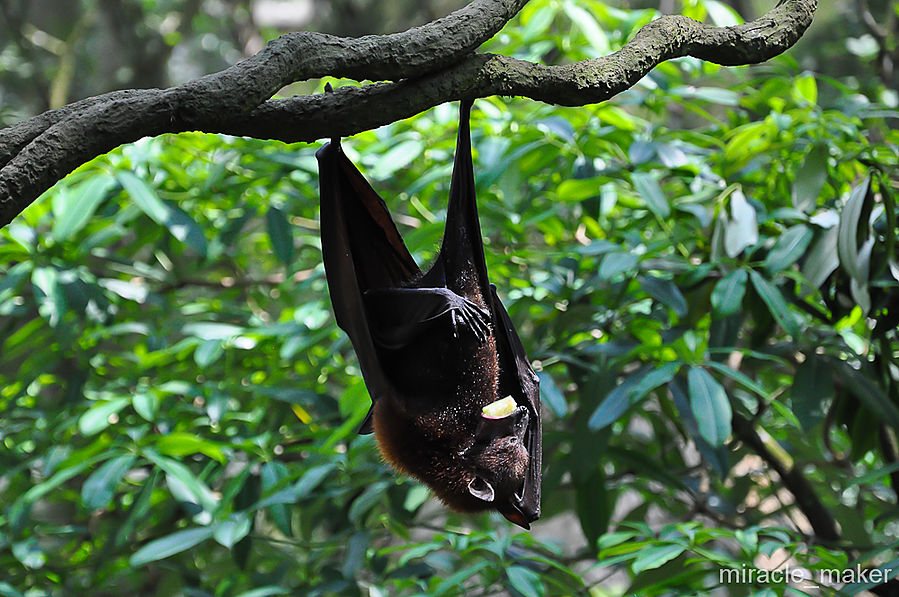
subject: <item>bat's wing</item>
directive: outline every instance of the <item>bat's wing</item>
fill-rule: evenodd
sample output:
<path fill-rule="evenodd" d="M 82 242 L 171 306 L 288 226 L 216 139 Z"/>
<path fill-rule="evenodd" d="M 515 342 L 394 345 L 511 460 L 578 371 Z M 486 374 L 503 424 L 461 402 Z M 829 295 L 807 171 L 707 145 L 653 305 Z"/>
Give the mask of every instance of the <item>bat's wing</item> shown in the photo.
<path fill-rule="evenodd" d="M 490 284 L 490 299 L 499 364 L 499 397 L 513 396 L 518 404 L 523 405 L 528 409 L 529 420 L 524 439 L 529 456 L 529 465 L 521 495 L 516 496 L 516 505 L 518 512 L 502 512 L 507 518 L 525 528 L 540 516 L 540 509 L 542 474 L 542 438 L 541 405 L 539 393 L 539 379 L 531 367 L 522 343 L 504 307 L 497 296 L 495 286 Z"/>
<path fill-rule="evenodd" d="M 372 329 L 364 308 L 363 293 L 369 290 L 400 287 L 419 276 L 421 272 L 405 245 L 382 199 L 344 154 L 336 139 L 316 152 L 320 171 L 321 219 L 321 237 L 323 258 L 330 296 L 338 325 L 349 335 L 360 364 L 363 376 L 373 401 L 389 394 L 391 386 L 379 361 L 372 334 Z M 360 428 L 361 433 L 371 433 L 371 411 Z"/>
<path fill-rule="evenodd" d="M 481 230 L 479 222 L 472 160 L 469 119 L 472 101 L 463 100 L 460 104 L 460 113 L 457 140 L 444 235 L 439 256 L 432 269 L 425 277 L 425 282 L 441 283 L 459 295 L 473 297 L 475 288 L 487 304 L 489 300 L 489 286 Z"/>

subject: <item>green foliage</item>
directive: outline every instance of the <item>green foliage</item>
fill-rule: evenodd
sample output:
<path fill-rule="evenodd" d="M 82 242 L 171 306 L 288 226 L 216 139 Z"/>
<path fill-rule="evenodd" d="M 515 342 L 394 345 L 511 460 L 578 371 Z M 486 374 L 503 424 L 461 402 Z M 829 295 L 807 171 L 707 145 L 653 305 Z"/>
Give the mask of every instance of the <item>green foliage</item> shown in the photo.
<path fill-rule="evenodd" d="M 719 570 L 737 570 L 779 557 L 813 571 L 854 565 L 896 567 L 895 444 L 899 418 L 896 231 L 896 131 L 887 127 L 899 114 L 870 102 L 848 85 L 800 71 L 788 57 L 769 68 L 720 70 L 687 58 L 665 64 L 613 103 L 563 110 L 523 100 L 479 99 L 472 120 L 479 201 L 489 268 L 540 376 L 544 407 L 544 519 L 531 534 L 520 533 L 499 517 L 448 514 L 415 482 L 394 476 L 380 459 L 372 439 L 354 433 L 370 404 L 349 341 L 334 325 L 321 263 L 315 148 L 193 134 L 141 140 L 79 168 L 0 233 L 0 455 L 0 548 L 1 592 L 238 595 L 451 595 L 508 592 L 515 595 L 704 594 L 721 583 Z M 411 250 L 422 263 L 435 255 L 442 230 L 455 135 L 455 106 L 444 106 L 345 141 L 345 149 L 385 197 Z M 622 11 L 596 1 L 535 1 L 489 46 L 494 50 L 553 63 L 600 55 L 618 47 L 654 14 Z M 796 485 L 770 472 L 794 470 L 839 525 L 840 538 L 823 542 L 814 512 L 795 502 Z M 688 8 L 716 20 L 733 17 L 719 2 L 693 2 Z M 733 594 L 788 591 L 785 584 L 728 586 Z"/>

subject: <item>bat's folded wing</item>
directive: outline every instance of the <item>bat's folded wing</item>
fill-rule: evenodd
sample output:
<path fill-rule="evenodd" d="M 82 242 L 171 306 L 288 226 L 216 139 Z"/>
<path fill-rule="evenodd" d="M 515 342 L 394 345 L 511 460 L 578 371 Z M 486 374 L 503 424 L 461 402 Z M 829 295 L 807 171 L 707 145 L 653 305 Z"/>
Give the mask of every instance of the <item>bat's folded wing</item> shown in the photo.
<path fill-rule="evenodd" d="M 368 290 L 400 287 L 419 276 L 421 272 L 405 245 L 382 199 L 344 154 L 338 142 L 330 142 L 316 152 L 320 174 L 322 252 L 330 296 L 338 325 L 349 335 L 358 358 L 366 384 L 373 402 L 390 393 L 390 386 L 375 350 L 371 327 L 364 308 L 363 293 Z M 362 433 L 371 433 L 371 411 L 360 429 Z"/>
<path fill-rule="evenodd" d="M 529 464 L 523 488 L 517 505 L 527 524 L 539 518 L 542 476 L 542 438 L 541 405 L 539 393 L 539 379 L 530 364 L 520 339 L 504 307 L 496 294 L 496 287 L 490 284 L 491 307 L 495 327 L 494 331 L 500 368 L 499 391 L 501 398 L 511 394 L 519 404 L 523 404 L 528 409 L 529 417 L 528 427 L 525 433 L 525 444 L 529 457 Z M 517 519 L 512 521 L 521 524 Z"/>

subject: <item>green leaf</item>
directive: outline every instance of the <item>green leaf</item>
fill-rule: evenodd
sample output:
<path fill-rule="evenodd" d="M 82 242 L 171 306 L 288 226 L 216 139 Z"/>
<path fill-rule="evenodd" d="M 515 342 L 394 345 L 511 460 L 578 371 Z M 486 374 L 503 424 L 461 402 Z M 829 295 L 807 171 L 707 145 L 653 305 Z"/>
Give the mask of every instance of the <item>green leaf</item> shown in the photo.
<path fill-rule="evenodd" d="M 818 238 L 807 254 L 807 258 L 802 267 L 802 272 L 805 277 L 814 288 L 820 288 L 833 271 L 839 267 L 839 259 L 837 246 L 839 230 L 837 226 L 833 226 L 820 233 Z"/>
<path fill-rule="evenodd" d="M 116 172 L 116 176 L 123 188 L 141 211 L 157 223 L 164 226 L 169 216 L 169 210 L 167 206 L 157 195 L 154 189 L 145 181 L 129 171 L 123 170 Z"/>
<path fill-rule="evenodd" d="M 200 343 L 195 350 L 194 355 L 194 359 L 199 367 L 204 368 L 212 364 L 220 358 L 224 353 L 224 344 L 222 340 L 212 339 L 214 340 L 206 340 Z"/>
<path fill-rule="evenodd" d="M 789 267 L 805 254 L 814 234 L 811 228 L 803 224 L 799 224 L 788 229 L 780 236 L 771 250 L 766 257 L 764 264 L 765 269 L 771 274 L 784 270 Z"/>
<path fill-rule="evenodd" d="M 109 460 L 86 479 L 82 487 L 81 498 L 86 507 L 92 510 L 103 507 L 112 499 L 117 485 L 132 466 L 137 457 L 132 454 L 124 454 Z"/>
<path fill-rule="evenodd" d="M 125 545 L 132 543 L 133 535 L 136 529 L 141 527 L 146 521 L 146 517 L 150 509 L 154 492 L 156 488 L 161 475 L 160 471 L 152 471 L 150 475 L 144 482 L 132 505 L 127 511 L 127 517 L 123 522 L 118 524 L 113 542 L 116 548 L 120 548 Z"/>
<path fill-rule="evenodd" d="M 87 410 L 79 419 L 78 423 L 79 431 L 84 435 L 92 435 L 104 429 L 110 425 L 110 418 L 121 410 L 131 402 L 131 398 L 123 397 L 95 403 L 92 407 Z"/>
<path fill-rule="evenodd" d="M 133 567 L 139 567 L 151 562 L 166 558 L 192 548 L 213 536 L 214 527 L 199 527 L 179 531 L 146 544 L 131 556 L 129 564 Z"/>
<path fill-rule="evenodd" d="M 876 482 L 884 482 L 886 477 L 899 470 L 899 462 L 893 462 L 893 463 L 873 471 L 867 473 L 859 477 L 852 478 L 847 480 L 846 486 L 864 485 Z"/>
<path fill-rule="evenodd" d="M 739 371 L 732 369 L 725 364 L 714 361 L 709 361 L 704 365 L 709 368 L 719 372 L 735 381 L 761 398 L 767 398 L 770 394 L 762 386 L 750 378 L 745 374 Z"/>
<path fill-rule="evenodd" d="M 730 403 L 723 387 L 702 367 L 690 367 L 687 377 L 691 411 L 696 419 L 700 436 L 713 446 L 718 446 L 723 444 L 731 432 L 732 414 Z"/>
<path fill-rule="evenodd" d="M 138 392 L 133 395 L 131 401 L 133 407 L 137 413 L 139 415 L 149 422 L 153 422 L 156 418 L 156 414 L 159 407 L 160 399 L 156 396 L 147 392 Z"/>
<path fill-rule="evenodd" d="M 827 359 L 838 375 L 843 378 L 846 388 L 863 404 L 881 420 L 892 427 L 899 428 L 899 409 L 884 392 L 882 388 L 863 372 L 855 369 L 846 362 L 835 359 Z"/>
<path fill-rule="evenodd" d="M 247 536 L 251 529 L 251 520 L 246 514 L 240 513 L 232 513 L 227 520 L 222 521 L 215 525 L 213 535 L 214 539 L 222 546 L 231 549 L 234 545 Z"/>
<path fill-rule="evenodd" d="M 671 280 L 649 276 L 640 276 L 638 281 L 645 292 L 657 301 L 672 309 L 679 317 L 685 316 L 688 309 L 687 301 L 676 284 Z"/>
<path fill-rule="evenodd" d="M 539 389 L 541 401 L 549 406 L 550 410 L 558 417 L 564 417 L 567 412 L 568 406 L 564 394 L 555 383 L 551 375 L 545 371 L 538 372 L 539 382 Z"/>
<path fill-rule="evenodd" d="M 740 94 L 732 90 L 713 87 L 698 87 L 691 85 L 687 86 L 675 86 L 668 90 L 669 94 L 675 97 L 679 97 L 684 99 L 697 100 L 728 106 L 735 106 L 739 105 L 740 99 Z M 747 134 L 747 137 L 751 138 L 751 134 Z"/>
<path fill-rule="evenodd" d="M 120 183 L 139 209 L 159 225 L 163 226 L 177 239 L 202 255 L 206 255 L 206 239 L 201 229 L 188 214 L 176 206 L 170 206 L 159 198 L 155 189 L 146 182 L 129 171 L 117 171 L 116 176 Z"/>
<path fill-rule="evenodd" d="M 538 597 L 544 594 L 544 591 L 540 576 L 535 572 L 522 566 L 516 565 L 512 565 L 506 569 L 506 574 L 510 584 L 516 591 L 525 597 Z"/>
<path fill-rule="evenodd" d="M 287 587 L 271 586 L 262 587 L 238 594 L 234 597 L 271 597 L 281 595 L 293 594 L 295 592 Z"/>
<path fill-rule="evenodd" d="M 756 210 L 746 199 L 742 192 L 738 190 L 731 195 L 730 203 L 731 217 L 726 224 L 724 242 L 725 253 L 732 258 L 740 254 L 743 250 L 756 244 L 759 240 Z"/>
<path fill-rule="evenodd" d="M 284 212 L 277 207 L 271 206 L 266 214 L 266 226 L 271 243 L 275 253 L 279 260 L 287 266 L 291 265 L 294 253 L 294 241 L 291 227 Z"/>
<path fill-rule="evenodd" d="M 722 316 L 727 316 L 737 312 L 740 308 L 745 294 L 748 275 L 746 271 L 742 269 L 737 269 L 727 275 L 716 283 L 711 295 L 711 302 L 713 307 L 718 314 Z"/>
<path fill-rule="evenodd" d="M 725 150 L 725 159 L 731 162 L 738 163 L 750 159 L 756 151 L 767 145 L 767 138 L 769 125 L 764 122 L 754 122 L 733 129 L 734 134 L 727 143 Z"/>
<path fill-rule="evenodd" d="M 636 401 L 642 398 L 650 392 L 670 381 L 676 373 L 680 366 L 680 363 L 674 362 L 668 362 L 650 371 L 636 382 L 629 393 L 631 401 Z"/>
<path fill-rule="evenodd" d="M 36 538 L 32 537 L 24 541 L 13 544 L 11 550 L 14 557 L 25 567 L 31 569 L 41 569 L 46 563 L 47 558 L 45 553 L 41 549 Z"/>
<path fill-rule="evenodd" d="M 851 278 L 850 283 L 850 290 L 853 297 L 862 309 L 863 313 L 867 314 L 871 306 L 871 299 L 868 291 L 870 258 L 874 243 L 874 237 L 868 238 L 859 248 L 858 244 L 859 239 L 868 236 L 868 223 L 861 220 L 870 194 L 870 175 L 858 185 L 854 187 L 840 217 L 838 240 L 838 252 L 841 264 Z"/>
<path fill-rule="evenodd" d="M 181 483 L 184 488 L 190 494 L 192 501 L 211 514 L 218 508 L 218 500 L 213 492 L 184 465 L 176 461 L 160 455 L 150 449 L 143 449 L 143 455 L 166 473 L 170 477 Z"/>
<path fill-rule="evenodd" d="M 653 546 L 640 550 L 631 567 L 634 574 L 639 574 L 645 571 L 655 569 L 679 556 L 687 549 L 684 546 L 675 544 Z"/>
<path fill-rule="evenodd" d="M 174 432 L 159 436 L 154 445 L 159 452 L 166 455 L 175 457 L 201 453 L 224 464 L 226 460 L 225 456 L 220 446 L 216 443 L 209 441 L 187 432 Z"/>
<path fill-rule="evenodd" d="M 806 72 L 794 78 L 793 95 L 794 99 L 805 102 L 812 105 L 816 105 L 818 98 L 818 92 L 816 80 L 813 74 Z"/>
<path fill-rule="evenodd" d="M 807 354 L 806 359 L 797 369 L 793 382 L 791 394 L 793 410 L 802 427 L 805 432 L 810 432 L 822 421 L 824 414 L 824 404 L 834 395 L 833 370 L 825 361 L 812 354 Z"/>
<path fill-rule="evenodd" d="M 657 155 L 657 146 L 653 143 L 645 141 L 637 140 L 630 144 L 628 151 L 628 157 L 632 165 L 636 166 L 647 162 Z"/>
<path fill-rule="evenodd" d="M 4 581 L 0 581 L 0 597 L 25 597 L 25 595 L 17 590 L 11 585 Z"/>
<path fill-rule="evenodd" d="M 419 139 L 406 139 L 396 144 L 381 155 L 370 172 L 372 178 L 380 180 L 389 177 L 399 170 L 403 169 L 424 153 L 424 147 L 423 142 Z"/>
<path fill-rule="evenodd" d="M 466 580 L 478 574 L 484 569 L 494 565 L 492 562 L 483 560 L 467 567 L 462 567 L 462 569 L 439 582 L 431 594 L 434 597 L 439 597 L 454 589 L 457 589 L 463 586 Z M 464 593 L 457 590 L 454 594 L 457 595 Z"/>
<path fill-rule="evenodd" d="M 588 542 L 588 548 L 592 551 L 597 548 L 598 540 L 608 528 L 608 524 L 612 513 L 609 501 L 609 494 L 606 484 L 606 477 L 601 467 L 597 466 L 582 480 L 579 475 L 573 478 L 575 501 L 575 510 L 583 532 Z"/>
<path fill-rule="evenodd" d="M 95 212 L 100 203 L 106 198 L 108 191 L 115 185 L 116 180 L 105 173 L 98 173 L 71 191 L 70 197 L 61 215 L 55 220 L 52 231 L 52 235 L 57 242 L 65 241 L 71 238 L 86 225 Z"/>
<path fill-rule="evenodd" d="M 164 224 L 173 236 L 200 255 L 204 257 L 207 253 L 207 241 L 202 229 L 190 215 L 176 205 L 170 204 L 166 204 L 169 214 Z"/>
<path fill-rule="evenodd" d="M 425 486 L 417 485 L 411 488 L 410 488 L 403 503 L 403 508 L 407 511 L 413 513 L 431 497 L 430 492 Z"/>
<path fill-rule="evenodd" d="M 566 14 L 571 20 L 572 25 L 580 29 L 597 56 L 605 55 L 611 51 L 608 37 L 599 25 L 593 15 L 583 8 L 572 2 L 565 2 L 563 8 Z"/>
<path fill-rule="evenodd" d="M 360 531 L 353 534 L 348 541 L 341 568 L 341 573 L 345 578 L 350 579 L 354 578 L 358 572 L 363 567 L 367 550 L 371 540 L 371 534 L 366 531 Z"/>
<path fill-rule="evenodd" d="M 106 289 L 127 300 L 130 300 L 141 304 L 145 303 L 149 293 L 149 288 L 143 284 L 137 283 L 133 283 L 123 280 L 108 278 L 102 278 L 97 281 L 98 285 Z"/>
<path fill-rule="evenodd" d="M 360 524 L 363 518 L 374 505 L 379 502 L 391 483 L 387 481 L 380 481 L 370 485 L 353 501 L 348 513 L 350 521 L 356 524 Z"/>
<path fill-rule="evenodd" d="M 751 269 L 749 273 L 754 288 L 759 295 L 766 304 L 771 314 L 774 318 L 789 334 L 795 338 L 799 338 L 801 331 L 799 325 L 793 314 L 789 309 L 783 297 L 777 287 L 766 280 L 758 273 Z"/>
<path fill-rule="evenodd" d="M 107 459 L 109 455 L 108 451 L 88 459 L 61 470 L 48 479 L 32 487 L 21 496 L 18 501 L 29 504 L 39 499 L 68 480 L 82 473 L 83 471 L 97 463 Z"/>
<path fill-rule="evenodd" d="M 597 110 L 595 115 L 603 122 L 621 131 L 635 131 L 642 125 L 642 121 L 621 108 L 607 103 L 605 103 Z"/>
<path fill-rule="evenodd" d="M 880 586 L 899 577 L 899 558 L 886 562 L 877 567 L 870 568 L 865 578 L 870 579 L 866 582 L 857 577 L 860 579 L 852 583 L 844 585 L 841 589 L 841 593 L 849 596 L 861 594 L 864 591 Z M 869 580 L 875 577 L 872 573 L 876 570 L 879 572 L 876 576 L 876 580 Z"/>
<path fill-rule="evenodd" d="M 260 471 L 260 477 L 262 489 L 262 494 L 273 494 L 273 488 L 280 485 L 281 481 L 287 477 L 288 471 L 287 467 L 282 463 L 275 461 L 264 463 Z M 292 528 L 290 510 L 285 504 L 274 504 L 268 507 L 268 514 L 278 529 L 287 536 L 292 536 Z M 251 510 L 257 510 L 257 504 L 250 505 Z"/>
<path fill-rule="evenodd" d="M 858 243 L 860 220 L 869 194 L 870 182 L 870 176 L 866 176 L 862 182 L 853 187 L 849 197 L 840 214 L 838 245 L 838 252 L 841 265 L 851 278 L 861 282 L 867 283 L 867 275 L 862 279 L 862 273 L 859 269 L 859 254 Z"/>
<path fill-rule="evenodd" d="M 32 270 L 33 264 L 27 261 L 17 264 L 5 271 L 0 279 L 0 304 L 18 294 L 18 287 L 20 283 L 28 277 Z"/>
<path fill-rule="evenodd" d="M 660 219 L 667 219 L 670 215 L 670 206 L 658 182 L 655 177 L 648 173 L 634 172 L 632 175 L 632 181 L 636 190 L 639 194 L 646 202 L 648 208 Z"/>
<path fill-rule="evenodd" d="M 66 302 L 64 293 L 59 283 L 59 271 L 54 267 L 36 267 L 32 272 L 32 284 L 35 289 L 35 298 L 38 303 L 38 310 L 41 316 L 47 320 L 51 327 L 56 327 L 66 312 Z"/>
<path fill-rule="evenodd" d="M 821 191 L 828 177 L 827 164 L 829 152 L 826 144 L 818 144 L 811 150 L 798 170 L 792 188 L 792 202 L 793 206 L 807 213 L 811 212 L 817 204 Z"/>
<path fill-rule="evenodd" d="M 259 509 L 268 507 L 279 504 L 285 504 L 296 503 L 307 496 L 336 468 L 336 464 L 332 463 L 328 463 L 314 467 L 305 472 L 298 482 L 294 485 L 276 492 L 260 501 L 252 507 L 255 509 Z"/>
<path fill-rule="evenodd" d="M 573 203 L 583 201 L 600 195 L 601 180 L 597 178 L 587 178 L 585 179 L 568 179 L 561 182 L 556 189 L 559 201 Z"/>
<path fill-rule="evenodd" d="M 627 252 L 613 252 L 604 256 L 600 264 L 599 271 L 599 277 L 604 280 L 608 280 L 617 275 L 624 272 L 629 272 L 636 268 L 639 262 L 639 256 L 635 254 Z"/>
<path fill-rule="evenodd" d="M 744 23 L 739 14 L 731 7 L 723 3 L 716 0 L 705 0 L 703 4 L 707 11 L 714 25 L 718 27 L 727 27 L 734 26 Z"/>
<path fill-rule="evenodd" d="M 521 30 L 522 39 L 526 42 L 530 42 L 543 35 L 543 34 L 552 23 L 556 15 L 558 9 L 557 5 L 541 5 L 534 7 L 528 4 L 520 14 L 522 22 L 524 26 Z"/>
<path fill-rule="evenodd" d="M 182 333 L 186 336 L 192 336 L 204 340 L 225 340 L 243 334 L 245 330 L 243 327 L 230 324 L 214 322 L 192 322 L 182 326 Z"/>
<path fill-rule="evenodd" d="M 588 427 L 596 431 L 618 420 L 630 407 L 638 402 L 651 391 L 666 383 L 673 377 L 680 365 L 679 363 L 669 362 L 657 368 L 644 367 L 632 374 L 610 392 L 593 413 L 588 421 Z"/>
<path fill-rule="evenodd" d="M 584 255 L 591 255 L 595 256 L 602 255 L 613 252 L 620 247 L 616 244 L 604 239 L 597 239 L 599 240 L 594 240 L 588 245 L 584 246 L 580 246 L 575 249 L 577 253 Z"/>

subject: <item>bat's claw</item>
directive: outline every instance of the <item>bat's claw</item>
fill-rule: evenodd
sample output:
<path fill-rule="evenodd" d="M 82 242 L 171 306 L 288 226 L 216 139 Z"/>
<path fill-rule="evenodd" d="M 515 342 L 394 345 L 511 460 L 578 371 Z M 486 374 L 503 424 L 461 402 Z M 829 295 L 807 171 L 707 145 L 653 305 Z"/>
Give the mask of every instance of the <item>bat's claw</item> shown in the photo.
<path fill-rule="evenodd" d="M 460 338 L 460 327 L 475 336 L 479 344 L 486 342 L 490 334 L 490 312 L 474 302 L 451 291 L 446 289 L 447 306 L 446 310 L 449 314 L 454 338 Z"/>
<path fill-rule="evenodd" d="M 468 329 L 476 338 L 479 344 L 486 342 L 490 334 L 489 319 L 489 311 L 466 298 L 462 298 L 460 313 Z"/>

